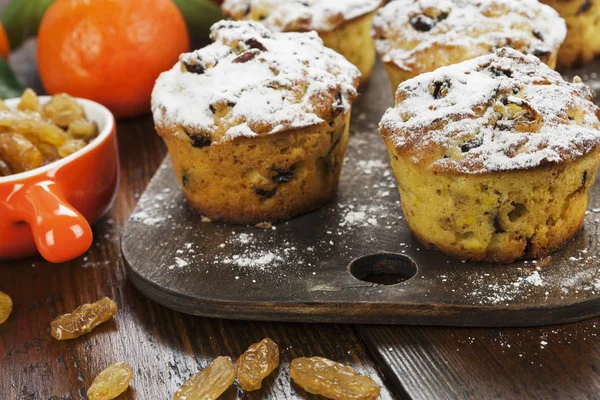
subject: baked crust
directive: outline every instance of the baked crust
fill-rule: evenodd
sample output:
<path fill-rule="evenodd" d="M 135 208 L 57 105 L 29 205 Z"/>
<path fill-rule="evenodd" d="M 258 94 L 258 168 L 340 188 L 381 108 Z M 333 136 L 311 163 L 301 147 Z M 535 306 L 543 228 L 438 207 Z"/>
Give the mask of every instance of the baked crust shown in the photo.
<path fill-rule="evenodd" d="M 240 137 L 225 143 L 200 148 L 192 146 L 189 141 L 172 131 L 179 129 L 177 125 L 158 127 L 159 134 L 164 138 L 171 156 L 175 174 L 190 205 L 201 214 L 213 220 L 244 224 L 249 224 L 267 221 L 274 222 L 288 219 L 313 210 L 328 202 L 336 192 L 347 146 L 350 116 L 349 112 L 337 117 L 330 123 L 253 138 Z"/>
<path fill-rule="evenodd" d="M 373 32 L 377 49 L 384 62 L 392 83 L 393 90 L 403 81 L 425 72 L 432 71 L 440 67 L 464 61 L 492 52 L 501 47 L 510 47 L 527 54 L 534 54 L 551 67 L 555 67 L 558 50 L 566 35 L 565 22 L 553 9 L 534 0 L 486 0 L 480 1 L 470 0 L 460 1 L 438 0 L 395 0 L 379 10 L 374 21 Z"/>
<path fill-rule="evenodd" d="M 565 41 L 560 49 L 558 59 L 558 66 L 562 69 L 584 64 L 592 61 L 596 55 L 600 54 L 600 1 L 596 0 L 539 0 L 557 10 L 560 15 L 566 20 L 567 26 L 567 35 Z"/>
<path fill-rule="evenodd" d="M 337 28 L 331 31 L 323 32 L 319 32 L 319 35 L 322 39 L 325 45 L 343 56 L 360 70 L 361 74 L 361 85 L 369 81 L 376 59 L 375 43 L 370 34 L 375 11 L 356 18 L 341 25 Z"/>
<path fill-rule="evenodd" d="M 387 142 L 393 170 L 398 182 L 403 212 L 407 223 L 415 237 L 427 247 L 437 249 L 455 258 L 478 262 L 509 263 L 522 258 L 537 258 L 546 256 L 561 248 L 580 230 L 584 220 L 588 202 L 588 192 L 594 182 L 600 159 L 600 147 L 574 162 L 542 166 L 530 170 L 488 173 L 481 175 L 458 175 L 438 173 L 422 168 L 396 153 L 396 149 Z"/>

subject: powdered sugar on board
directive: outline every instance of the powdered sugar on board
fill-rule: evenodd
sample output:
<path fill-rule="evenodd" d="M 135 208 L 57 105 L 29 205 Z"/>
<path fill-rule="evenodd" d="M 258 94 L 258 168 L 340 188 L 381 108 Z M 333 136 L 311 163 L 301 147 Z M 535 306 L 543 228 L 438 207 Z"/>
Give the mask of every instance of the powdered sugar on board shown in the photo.
<path fill-rule="evenodd" d="M 172 217 L 168 212 L 169 208 L 165 209 L 165 199 L 172 190 L 169 188 L 164 188 L 162 193 L 150 197 L 146 196 L 142 197 L 138 203 L 138 206 L 136 210 L 130 217 L 131 220 L 142 223 L 148 226 L 154 226 L 162 224 Z M 175 206 L 171 205 L 169 206 L 171 209 Z"/>
<path fill-rule="evenodd" d="M 469 273 L 468 280 L 464 280 L 463 270 L 451 269 L 442 275 L 437 276 L 437 280 L 445 287 L 458 296 L 469 299 L 473 304 L 484 305 L 504 305 L 521 304 L 540 296 L 546 299 L 548 303 L 564 300 L 574 295 L 595 296 L 600 294 L 600 257 L 593 249 L 589 250 L 582 246 L 585 241 L 584 235 L 580 234 L 575 240 L 583 243 L 574 246 L 570 257 L 564 257 L 559 261 L 556 256 L 551 256 L 537 260 L 527 260 L 507 266 L 497 266 L 491 267 L 483 266 L 479 270 Z M 586 219 L 586 223 L 588 227 L 598 224 L 595 216 L 590 213 Z"/>
<path fill-rule="evenodd" d="M 343 23 L 374 11 L 381 5 L 382 0 L 224 0 L 222 9 L 226 16 L 236 19 L 243 19 L 252 18 L 257 19 L 271 30 L 278 31 L 307 31 L 314 30 L 322 32 L 334 30 Z"/>

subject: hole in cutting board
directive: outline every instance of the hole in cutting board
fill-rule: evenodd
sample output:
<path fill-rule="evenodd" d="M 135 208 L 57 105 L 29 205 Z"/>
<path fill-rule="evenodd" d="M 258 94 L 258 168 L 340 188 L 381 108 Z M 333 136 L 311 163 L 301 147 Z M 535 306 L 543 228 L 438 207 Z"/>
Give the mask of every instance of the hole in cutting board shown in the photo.
<path fill-rule="evenodd" d="M 350 263 L 350 273 L 357 279 L 368 282 L 386 285 L 394 285 L 408 280 L 417 274 L 417 265 L 414 260 L 407 256 L 402 254 L 390 253 L 377 253 L 361 257 L 356 259 Z"/>

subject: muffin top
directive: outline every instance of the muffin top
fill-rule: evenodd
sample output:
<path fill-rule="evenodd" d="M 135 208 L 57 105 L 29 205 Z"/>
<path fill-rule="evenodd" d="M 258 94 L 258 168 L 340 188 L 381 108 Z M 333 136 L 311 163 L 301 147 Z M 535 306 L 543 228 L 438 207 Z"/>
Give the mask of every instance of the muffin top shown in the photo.
<path fill-rule="evenodd" d="M 566 24 L 554 9 L 535 0 L 396 0 L 379 10 L 374 20 L 373 33 L 378 51 L 385 63 L 393 63 L 400 68 L 407 71 L 431 71 L 438 67 L 462 61 L 492 52 L 501 47 L 511 47 L 527 54 L 533 54 L 545 61 L 564 40 L 566 35 Z"/>
<path fill-rule="evenodd" d="M 157 128 L 177 126 L 177 133 L 182 137 L 189 136 L 198 147 L 243 136 L 252 137 L 307 127 L 331 121 L 339 115 L 348 112 L 357 95 L 360 72 L 342 56 L 324 46 L 316 33 L 272 33 L 259 23 L 247 22 L 220 21 L 211 28 L 213 43 L 202 49 L 181 55 L 178 63 L 170 70 L 161 74 L 155 85 L 152 96 L 152 110 Z"/>
<path fill-rule="evenodd" d="M 577 78 L 571 83 L 565 82 L 559 74 L 548 67 L 537 58 L 509 48 L 502 48 L 491 54 L 426 73 L 402 83 L 396 93 L 396 106 L 386 111 L 379 128 L 383 138 L 394 146 L 401 156 L 410 157 L 414 163 L 439 172 L 472 174 L 529 169 L 544 165 L 574 161 L 594 149 L 600 142 L 600 111 L 594 104 L 592 91 Z"/>
<path fill-rule="evenodd" d="M 222 5 L 222 9 L 225 15 L 236 20 L 252 20 L 259 21 L 273 31 L 307 31 L 314 30 L 324 32 L 333 30 L 345 22 L 369 13 L 375 10 L 382 4 L 384 0 L 225 0 Z"/>

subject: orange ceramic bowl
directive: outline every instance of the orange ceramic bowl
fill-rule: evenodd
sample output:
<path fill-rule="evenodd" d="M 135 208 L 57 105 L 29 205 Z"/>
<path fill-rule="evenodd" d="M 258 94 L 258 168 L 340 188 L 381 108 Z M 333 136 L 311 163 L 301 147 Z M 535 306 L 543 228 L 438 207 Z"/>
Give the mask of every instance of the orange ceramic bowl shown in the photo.
<path fill-rule="evenodd" d="M 120 169 L 114 116 L 103 106 L 90 100 L 76 99 L 84 108 L 88 118 L 96 122 L 99 128 L 99 135 L 84 148 L 62 159 L 33 170 L 0 178 L 0 260 L 18 259 L 39 253 L 47 260 L 55 263 L 68 261 L 81 255 L 89 248 L 92 242 L 92 234 L 90 226 L 105 214 L 112 204 L 118 186 Z M 13 108 L 18 104 L 19 99 L 10 99 L 5 101 L 8 107 Z M 42 96 L 39 100 L 43 103 L 50 99 Z"/>

